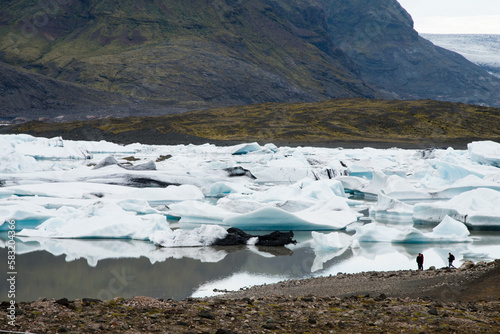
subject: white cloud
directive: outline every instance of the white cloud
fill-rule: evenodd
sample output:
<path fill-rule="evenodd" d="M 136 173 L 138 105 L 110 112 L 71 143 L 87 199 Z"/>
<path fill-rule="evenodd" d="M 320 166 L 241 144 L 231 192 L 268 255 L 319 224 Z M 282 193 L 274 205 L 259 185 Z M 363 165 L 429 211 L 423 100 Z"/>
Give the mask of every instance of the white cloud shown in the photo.
<path fill-rule="evenodd" d="M 451 17 L 436 16 L 426 17 L 418 21 L 415 21 L 415 28 L 418 32 L 423 33 L 455 34 L 500 34 L 500 15 L 486 15 L 484 16 L 473 16 Z"/>
<path fill-rule="evenodd" d="M 500 34 L 500 1 L 498 0 L 427 0 L 398 0 L 401 5 L 409 12 L 414 21 L 416 31 L 423 33 L 465 33 Z"/>

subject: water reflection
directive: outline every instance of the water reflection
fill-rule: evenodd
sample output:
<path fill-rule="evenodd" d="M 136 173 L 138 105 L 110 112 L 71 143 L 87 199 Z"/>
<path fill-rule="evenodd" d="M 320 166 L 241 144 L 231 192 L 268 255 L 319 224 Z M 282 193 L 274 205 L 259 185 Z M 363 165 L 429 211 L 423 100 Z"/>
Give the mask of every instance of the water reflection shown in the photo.
<path fill-rule="evenodd" d="M 168 299 L 182 299 L 192 296 L 214 295 L 213 289 L 234 290 L 251 285 L 276 282 L 287 279 L 333 275 L 339 272 L 349 273 L 378 270 L 416 269 L 415 257 L 421 251 L 425 257 L 424 268 L 447 266 L 448 251 L 456 255 L 456 267 L 469 258 L 476 261 L 500 258 L 500 232 L 472 232 L 475 242 L 456 244 L 416 244 L 360 243 L 358 248 L 345 248 L 334 250 L 316 250 L 311 247 L 311 232 L 296 232 L 298 244 L 290 248 L 245 246 L 184 248 L 159 248 L 149 242 L 130 240 L 78 240 L 35 238 L 17 238 L 17 301 L 35 300 L 40 297 L 73 299 L 87 297 L 91 298 L 108 299 L 118 296 L 127 298 L 140 295 Z M 6 235 L 0 237 L 0 260 L 2 271 L 7 272 L 7 250 L 5 246 Z M 0 295 L 7 296 L 6 287 L 3 283 L 0 287 Z"/>

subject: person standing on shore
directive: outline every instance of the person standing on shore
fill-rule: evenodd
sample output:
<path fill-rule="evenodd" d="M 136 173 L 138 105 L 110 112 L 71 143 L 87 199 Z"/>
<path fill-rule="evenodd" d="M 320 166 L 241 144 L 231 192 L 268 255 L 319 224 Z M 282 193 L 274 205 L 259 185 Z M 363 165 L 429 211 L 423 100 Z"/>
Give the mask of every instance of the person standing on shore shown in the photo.
<path fill-rule="evenodd" d="M 456 267 L 452 264 L 455 259 L 454 255 L 450 252 L 449 255 L 448 260 L 449 264 L 449 268 L 453 267 L 454 268 Z"/>
<path fill-rule="evenodd" d="M 418 265 L 418 270 L 423 270 L 423 267 L 424 257 L 422 253 L 419 253 L 416 259 L 416 261 Z"/>

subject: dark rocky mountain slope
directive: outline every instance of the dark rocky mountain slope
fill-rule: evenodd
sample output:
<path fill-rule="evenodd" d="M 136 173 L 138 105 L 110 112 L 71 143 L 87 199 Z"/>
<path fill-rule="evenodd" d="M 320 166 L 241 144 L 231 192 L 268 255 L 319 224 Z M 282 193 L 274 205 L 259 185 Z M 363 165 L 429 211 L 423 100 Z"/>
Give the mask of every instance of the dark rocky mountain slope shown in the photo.
<path fill-rule="evenodd" d="M 500 106 L 500 81 L 482 68 L 471 63 L 460 55 L 436 46 L 420 36 L 413 28 L 413 22 L 409 14 L 394 0 L 323 0 L 327 11 L 328 28 L 333 41 L 354 60 L 365 80 L 381 90 L 399 99 L 419 99 L 423 98 L 477 104 Z"/>
<path fill-rule="evenodd" d="M 12 92 L 11 75 L 28 80 L 15 94 L 24 98 L 3 97 L 1 111 L 11 115 L 29 107 L 31 115 L 36 116 L 44 111 L 65 112 L 83 118 L 91 112 L 98 115 L 147 114 L 162 114 L 191 109 L 268 102 L 308 102 L 340 97 L 395 98 L 427 98 L 493 105 L 500 105 L 498 96 L 500 81 L 457 55 L 436 47 L 419 37 L 412 27 L 411 19 L 395 0 L 358 0 L 345 2 L 338 0 L 297 0 L 292 2 L 283 0 L 157 0 L 153 1 L 133 0 L 55 0 L 42 2 L 3 0 L 0 12 L 0 61 L 22 68 L 30 73 L 9 68 L 9 75 L 3 74 L 0 89 Z M 32 90 L 33 80 L 44 87 L 37 92 Z M 32 73 L 47 76 L 44 80 Z"/>

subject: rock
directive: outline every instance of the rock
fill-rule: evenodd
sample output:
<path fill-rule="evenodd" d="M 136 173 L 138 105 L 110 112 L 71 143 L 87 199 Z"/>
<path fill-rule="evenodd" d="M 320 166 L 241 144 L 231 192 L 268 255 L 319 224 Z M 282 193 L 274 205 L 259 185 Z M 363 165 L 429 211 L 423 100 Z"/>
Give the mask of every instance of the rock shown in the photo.
<path fill-rule="evenodd" d="M 93 304 L 98 304 L 102 303 L 102 301 L 98 299 L 88 298 L 83 298 L 82 301 L 82 305 L 85 306 L 89 306 Z"/>
<path fill-rule="evenodd" d="M 127 166 L 120 163 L 113 157 L 109 156 L 99 162 L 93 169 L 98 169 L 109 166 L 114 165 L 116 165 L 124 169 L 129 170 L 156 170 L 156 166 L 154 162 L 150 161 L 146 163 L 133 166 Z"/>
<path fill-rule="evenodd" d="M 69 308 L 70 307 L 70 303 L 68 299 L 66 298 L 61 298 L 63 299 L 59 299 L 54 302 L 58 304 Z"/>
<path fill-rule="evenodd" d="M 208 320 L 213 320 L 215 319 L 215 315 L 211 312 L 207 310 L 201 310 L 198 314 L 201 318 L 210 319 Z"/>
<path fill-rule="evenodd" d="M 468 260 L 464 262 L 459 268 L 459 270 L 463 271 L 466 270 L 473 268 L 475 265 L 473 261 Z"/>
<path fill-rule="evenodd" d="M 292 239 L 294 235 L 292 231 L 286 232 L 275 231 L 267 235 L 257 236 L 252 235 L 248 234 L 240 229 L 236 228 L 229 228 L 227 231 L 228 233 L 224 239 L 218 239 L 211 245 L 216 246 L 245 245 L 252 238 L 257 238 L 255 245 L 260 246 L 282 246 L 293 243 L 293 244 L 297 242 Z"/>
<path fill-rule="evenodd" d="M 227 168 L 225 170 L 231 178 L 232 177 L 246 176 L 252 179 L 256 179 L 256 177 L 248 170 L 240 166 L 235 167 Z"/>
<path fill-rule="evenodd" d="M 437 317 L 438 313 L 438 312 L 436 308 L 434 307 L 430 307 L 428 311 L 428 314 L 432 315 L 436 315 Z"/>
<path fill-rule="evenodd" d="M 236 332 L 230 330 L 224 329 L 217 329 L 216 333 L 214 334 L 236 334 Z"/>

